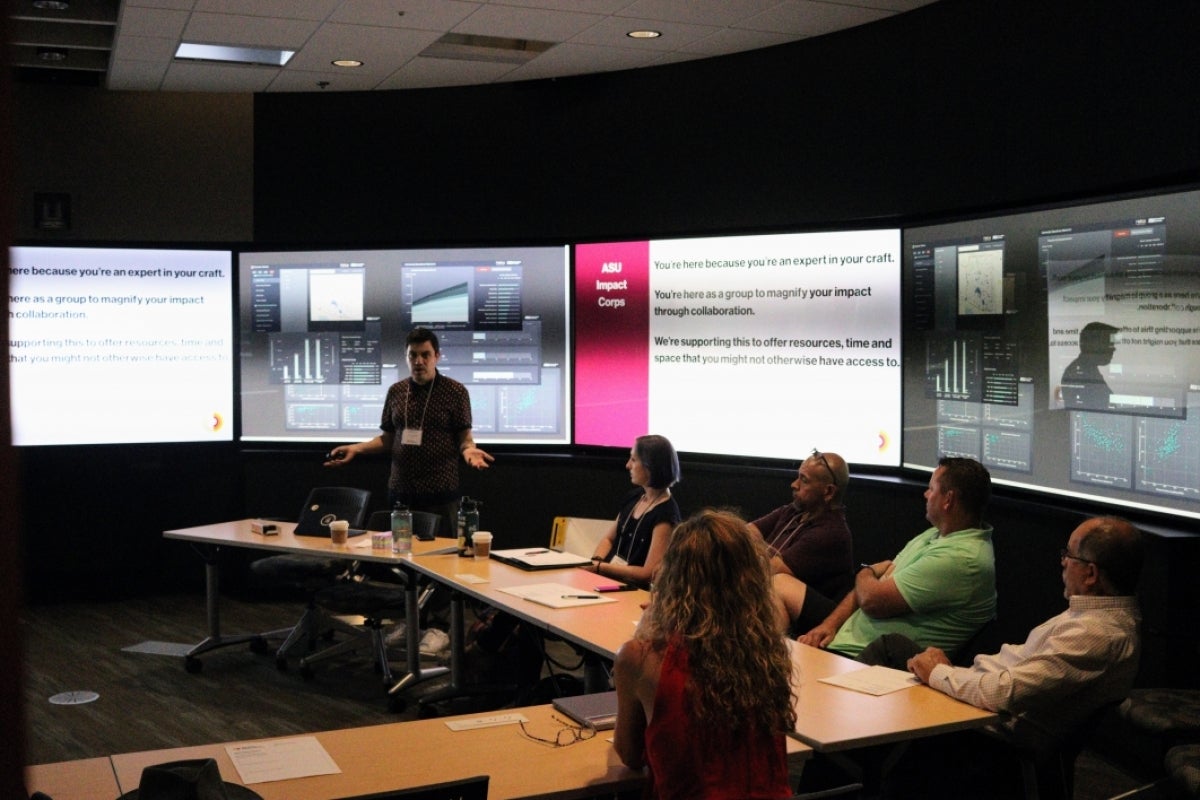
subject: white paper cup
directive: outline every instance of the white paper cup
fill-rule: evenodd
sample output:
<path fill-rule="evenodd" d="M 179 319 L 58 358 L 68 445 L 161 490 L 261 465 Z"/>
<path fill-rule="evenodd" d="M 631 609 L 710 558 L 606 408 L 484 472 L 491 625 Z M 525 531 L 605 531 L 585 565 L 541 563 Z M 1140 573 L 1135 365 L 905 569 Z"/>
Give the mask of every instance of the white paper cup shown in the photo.
<path fill-rule="evenodd" d="M 472 537 L 472 541 L 474 556 L 477 559 L 489 559 L 490 553 L 493 537 L 492 533 L 487 531 L 476 531 Z"/>
<path fill-rule="evenodd" d="M 330 530 L 331 543 L 335 545 L 346 545 L 348 540 L 349 522 L 344 520 L 335 520 L 329 524 Z"/>

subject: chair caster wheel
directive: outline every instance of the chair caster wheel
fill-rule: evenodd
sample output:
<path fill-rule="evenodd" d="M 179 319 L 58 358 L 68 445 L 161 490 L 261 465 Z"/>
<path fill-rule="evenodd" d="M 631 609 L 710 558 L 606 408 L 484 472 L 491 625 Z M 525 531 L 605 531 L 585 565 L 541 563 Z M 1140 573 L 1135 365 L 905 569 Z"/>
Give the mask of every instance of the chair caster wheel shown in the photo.
<path fill-rule="evenodd" d="M 278 671 L 283 672 L 288 672 L 289 666 L 286 658 L 280 657 L 275 658 L 275 665 Z"/>
<path fill-rule="evenodd" d="M 389 696 L 387 700 L 387 709 L 389 713 L 399 714 L 404 712 L 407 707 L 407 702 L 402 698 L 393 696 Z"/>
<path fill-rule="evenodd" d="M 311 667 L 305 666 L 301 666 L 300 670 L 300 674 L 303 680 L 307 681 L 311 681 L 315 678 L 315 674 Z"/>
<path fill-rule="evenodd" d="M 440 711 L 434 706 L 430 704 L 419 704 L 417 715 L 418 719 L 433 719 L 441 716 Z"/>
<path fill-rule="evenodd" d="M 199 659 L 192 657 L 186 657 L 184 663 L 186 673 L 196 674 L 201 672 L 203 664 Z"/>
<path fill-rule="evenodd" d="M 255 638 L 250 640 L 249 647 L 250 651 L 256 654 L 266 654 L 269 650 L 269 648 L 266 640 L 262 638 Z"/>

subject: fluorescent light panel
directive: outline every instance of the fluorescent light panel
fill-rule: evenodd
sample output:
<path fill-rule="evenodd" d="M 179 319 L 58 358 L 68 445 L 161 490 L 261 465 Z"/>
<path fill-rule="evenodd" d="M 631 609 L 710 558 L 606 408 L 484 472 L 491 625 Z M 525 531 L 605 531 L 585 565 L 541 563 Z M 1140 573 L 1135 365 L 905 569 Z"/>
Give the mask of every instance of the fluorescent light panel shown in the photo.
<path fill-rule="evenodd" d="M 233 46 L 182 42 L 176 50 L 175 58 L 183 60 L 210 61 L 279 67 L 285 65 L 295 53 L 295 51 L 269 48 Z"/>

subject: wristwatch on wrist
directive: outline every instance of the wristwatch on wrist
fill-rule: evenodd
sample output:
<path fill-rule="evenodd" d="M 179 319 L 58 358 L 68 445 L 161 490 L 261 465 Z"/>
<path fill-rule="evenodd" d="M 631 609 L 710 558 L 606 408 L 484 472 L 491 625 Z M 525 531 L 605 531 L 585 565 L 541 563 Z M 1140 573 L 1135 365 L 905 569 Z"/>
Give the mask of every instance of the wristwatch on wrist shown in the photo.
<path fill-rule="evenodd" d="M 859 566 L 859 571 L 865 569 L 870 570 L 872 575 L 877 579 L 879 579 L 879 575 L 875 571 L 872 565 L 865 563 L 861 563 Z"/>

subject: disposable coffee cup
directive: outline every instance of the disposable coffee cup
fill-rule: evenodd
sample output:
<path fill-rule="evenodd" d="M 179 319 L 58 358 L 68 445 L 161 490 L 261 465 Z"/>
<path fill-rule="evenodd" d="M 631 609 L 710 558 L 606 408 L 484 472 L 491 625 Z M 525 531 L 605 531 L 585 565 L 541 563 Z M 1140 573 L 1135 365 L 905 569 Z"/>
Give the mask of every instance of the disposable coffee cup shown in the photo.
<path fill-rule="evenodd" d="M 472 540 L 474 555 L 474 559 L 489 559 L 491 547 L 493 537 L 492 533 L 487 531 L 477 531 L 472 535 Z"/>
<path fill-rule="evenodd" d="M 330 523 L 330 533 L 332 545 L 346 545 L 348 540 L 349 522 L 344 520 L 335 520 Z"/>

